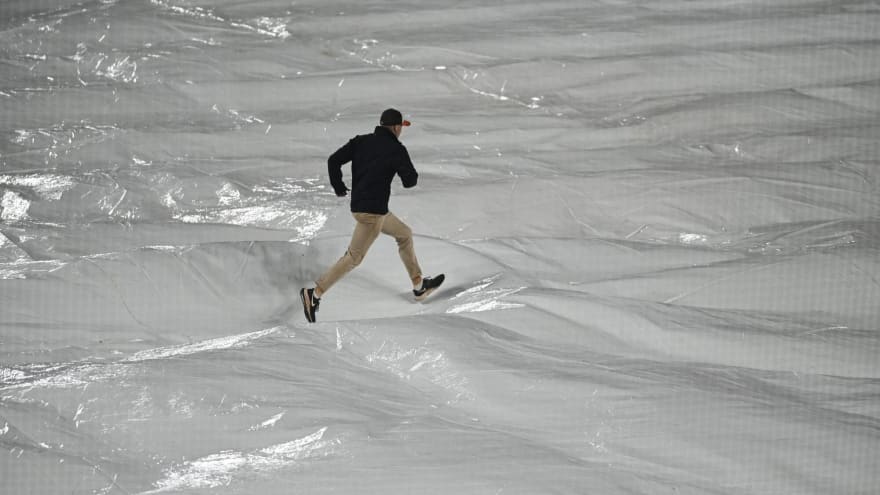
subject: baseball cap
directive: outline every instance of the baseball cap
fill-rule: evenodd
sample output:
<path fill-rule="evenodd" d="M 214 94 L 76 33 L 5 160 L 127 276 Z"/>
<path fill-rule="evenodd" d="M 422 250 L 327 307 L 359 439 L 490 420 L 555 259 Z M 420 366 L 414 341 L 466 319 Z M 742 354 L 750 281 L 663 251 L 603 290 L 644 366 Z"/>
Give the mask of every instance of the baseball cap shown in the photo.
<path fill-rule="evenodd" d="M 399 125 L 406 126 L 410 126 L 411 122 L 402 118 L 402 114 L 398 110 L 391 108 L 385 110 L 382 114 L 380 118 L 380 125 L 385 126 Z"/>

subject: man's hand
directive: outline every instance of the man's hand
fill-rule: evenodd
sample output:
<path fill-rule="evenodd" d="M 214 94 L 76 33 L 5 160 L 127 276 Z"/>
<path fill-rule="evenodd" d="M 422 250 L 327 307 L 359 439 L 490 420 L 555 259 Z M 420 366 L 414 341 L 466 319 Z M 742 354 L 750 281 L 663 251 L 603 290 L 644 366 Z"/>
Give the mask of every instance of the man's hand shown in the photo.
<path fill-rule="evenodd" d="M 335 188 L 335 192 L 338 197 L 343 197 L 347 196 L 347 193 L 349 189 L 344 185 L 346 184 L 342 184 L 340 188 Z"/>

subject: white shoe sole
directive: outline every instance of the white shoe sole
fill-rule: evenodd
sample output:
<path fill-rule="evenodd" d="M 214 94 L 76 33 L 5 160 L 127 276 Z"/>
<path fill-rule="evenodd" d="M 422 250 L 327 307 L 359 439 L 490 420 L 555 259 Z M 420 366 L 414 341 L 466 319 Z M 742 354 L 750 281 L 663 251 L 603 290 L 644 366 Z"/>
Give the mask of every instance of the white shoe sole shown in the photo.
<path fill-rule="evenodd" d="M 430 294 L 436 290 L 436 288 L 430 288 L 432 289 L 427 289 L 424 293 L 418 296 L 415 296 L 415 301 L 420 302 L 427 298 Z"/>
<path fill-rule="evenodd" d="M 310 305 L 311 300 L 307 302 L 307 294 L 305 290 L 300 291 L 301 300 L 303 305 L 304 315 L 307 321 L 311 323 L 315 323 L 315 319 L 310 318 L 309 310 L 307 309 Z"/>
<path fill-rule="evenodd" d="M 445 280 L 445 274 L 440 274 L 435 278 L 439 280 L 439 284 L 432 288 L 428 289 L 421 295 L 415 296 L 415 301 L 420 302 L 427 298 L 429 295 L 442 285 Z"/>

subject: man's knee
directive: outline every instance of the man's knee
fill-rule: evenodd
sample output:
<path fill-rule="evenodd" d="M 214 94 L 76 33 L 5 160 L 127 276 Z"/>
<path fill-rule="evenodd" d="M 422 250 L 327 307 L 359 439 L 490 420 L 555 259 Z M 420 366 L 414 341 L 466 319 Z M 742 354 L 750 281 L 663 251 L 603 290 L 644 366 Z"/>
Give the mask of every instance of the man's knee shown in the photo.
<path fill-rule="evenodd" d="M 358 251 L 353 251 L 349 249 L 346 254 L 350 261 L 351 267 L 355 267 L 361 264 L 365 256 L 365 253 Z"/>
<path fill-rule="evenodd" d="M 397 232 L 395 238 L 399 245 L 404 243 L 411 242 L 413 234 L 411 228 L 406 225 Z"/>

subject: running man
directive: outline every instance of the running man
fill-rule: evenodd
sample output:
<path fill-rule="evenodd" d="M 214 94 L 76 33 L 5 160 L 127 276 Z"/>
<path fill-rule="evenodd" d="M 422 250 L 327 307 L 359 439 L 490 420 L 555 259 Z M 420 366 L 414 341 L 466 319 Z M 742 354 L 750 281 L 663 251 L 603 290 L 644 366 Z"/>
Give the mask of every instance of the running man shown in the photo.
<path fill-rule="evenodd" d="M 412 283 L 415 300 L 422 301 L 443 283 L 444 274 L 433 277 L 423 277 L 414 249 L 412 230 L 388 209 L 392 181 L 395 175 L 399 176 L 405 189 L 417 185 L 418 176 L 405 147 L 399 140 L 403 127 L 412 125 L 396 109 L 387 109 L 381 114 L 380 123 L 371 134 L 359 135 L 353 138 L 331 155 L 328 160 L 328 170 L 331 184 L 337 196 L 344 197 L 349 191 L 343 180 L 341 167 L 347 163 L 352 162 L 351 212 L 356 222 L 349 247 L 343 256 L 319 278 L 313 288 L 302 288 L 300 293 L 306 320 L 314 323 L 321 298 L 336 282 L 361 263 L 370 247 L 381 232 L 392 237 L 397 241 L 399 255 Z"/>

